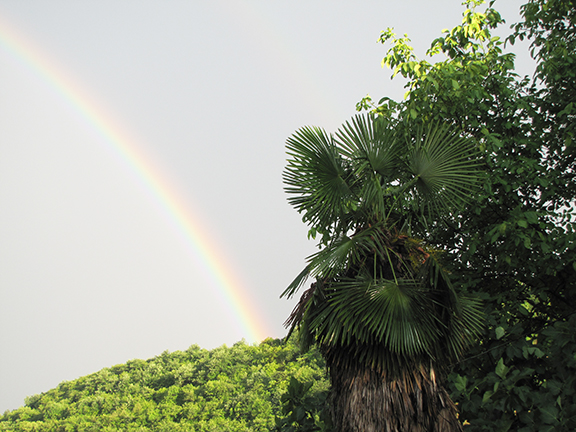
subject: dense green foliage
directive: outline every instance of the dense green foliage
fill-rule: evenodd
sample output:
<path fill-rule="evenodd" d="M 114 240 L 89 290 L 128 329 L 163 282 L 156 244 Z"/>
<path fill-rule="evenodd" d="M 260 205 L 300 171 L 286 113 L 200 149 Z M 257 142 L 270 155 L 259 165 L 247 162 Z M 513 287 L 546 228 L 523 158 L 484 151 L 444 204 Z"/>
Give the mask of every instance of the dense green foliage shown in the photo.
<path fill-rule="evenodd" d="M 64 382 L 48 392 L 27 398 L 26 406 L 0 415 L 0 431 L 186 431 L 190 432 L 211 431 L 274 431 L 277 416 L 281 416 L 282 395 L 286 393 L 292 379 L 305 385 L 307 398 L 327 390 L 323 361 L 317 353 L 312 352 L 302 357 L 294 344 L 269 339 L 256 346 L 238 343 L 229 348 L 225 346 L 209 351 L 194 345 L 184 352 L 165 353 L 150 360 L 133 360 L 69 382 Z M 284 411 L 288 416 L 292 411 L 286 406 Z"/>
<path fill-rule="evenodd" d="M 289 200 L 311 227 L 311 232 L 321 234 L 320 251 L 309 258 L 305 269 L 286 290 L 284 295 L 292 296 L 308 276 L 316 280 L 305 294 L 290 321 L 300 328 L 302 337 L 319 345 L 324 353 L 347 347 L 363 353 L 353 362 L 364 362 L 392 373 L 392 368 L 402 368 L 423 357 L 427 363 L 430 357 L 441 362 L 458 357 L 472 337 L 475 326 L 475 302 L 460 298 L 438 261 L 440 257 L 421 240 L 409 237 L 414 226 L 425 226 L 450 217 L 452 211 L 467 200 L 467 194 L 475 185 L 478 173 L 473 141 L 464 139 L 446 128 L 435 125 L 415 128 L 411 134 L 399 134 L 393 124 L 381 118 L 358 116 L 345 124 L 332 136 L 317 128 L 304 127 L 287 140 L 287 149 L 290 156 L 284 177 Z"/>
<path fill-rule="evenodd" d="M 282 404 L 282 411 L 280 416 L 276 420 L 277 432 L 320 432 L 333 430 L 329 411 L 326 404 L 328 392 L 326 389 L 318 388 L 313 381 L 306 382 L 302 382 L 293 376 L 286 391 L 282 396 L 281 400 Z"/>
<path fill-rule="evenodd" d="M 314 282 L 303 293 L 287 323 L 299 330 L 303 345 L 316 344 L 327 362 L 332 389 L 329 399 L 335 431 L 378 430 L 459 430 L 456 410 L 444 388 L 445 365 L 459 358 L 480 327 L 476 300 L 461 295 L 458 286 L 454 286 L 441 261 L 447 258 L 412 233 L 457 217 L 478 182 L 480 173 L 475 140 L 464 137 L 453 127 L 433 122 L 424 125 L 405 122 L 399 127 L 398 122 L 374 115 L 355 116 L 332 135 L 313 127 L 301 128 L 287 140 L 288 159 L 284 177 L 288 199 L 309 226 L 312 235 L 321 234 L 320 250 L 309 258 L 305 268 L 285 291 L 284 295 L 291 296 L 311 277 Z"/>
<path fill-rule="evenodd" d="M 480 143 L 487 172 L 482 191 L 475 195 L 475 202 L 458 221 L 423 233 L 429 241 L 453 255 L 451 270 L 469 290 L 485 300 L 486 329 L 478 346 L 455 369 L 452 375 L 452 395 L 460 404 L 461 417 L 468 425 L 467 430 L 568 431 L 576 429 L 576 233 L 574 208 L 576 191 L 576 146 L 574 142 L 576 130 L 576 4 L 573 0 L 531 0 L 520 9 L 524 20 L 513 26 L 507 41 L 510 45 L 520 39 L 528 39 L 537 67 L 534 77 L 521 77 L 514 73 L 514 54 L 503 52 L 504 42 L 490 33 L 503 22 L 492 3 L 483 13 L 475 9 L 483 2 L 470 1 L 462 23 L 433 42 L 428 55 L 444 54 L 445 60 L 434 62 L 415 58 L 407 37 L 397 38 L 391 29 L 382 33 L 382 42 L 392 44 L 382 63 L 408 79 L 406 100 L 400 103 L 385 98 L 371 107 L 384 117 L 417 121 L 442 120 L 457 126 Z M 372 102 L 367 97 L 359 104 L 359 108 L 368 108 Z"/>

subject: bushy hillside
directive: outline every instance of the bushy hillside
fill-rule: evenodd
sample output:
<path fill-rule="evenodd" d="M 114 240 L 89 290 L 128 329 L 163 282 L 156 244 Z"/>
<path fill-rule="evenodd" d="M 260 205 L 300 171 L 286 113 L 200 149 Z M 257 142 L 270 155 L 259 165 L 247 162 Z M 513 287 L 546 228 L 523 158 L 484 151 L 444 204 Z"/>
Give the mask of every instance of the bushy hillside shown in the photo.
<path fill-rule="evenodd" d="M 297 347 L 291 344 L 283 344 L 278 340 L 269 339 L 258 345 L 250 345 L 240 342 L 231 347 L 224 346 L 208 351 L 194 345 L 185 351 L 167 352 L 148 360 L 132 360 L 68 382 L 64 382 L 48 392 L 26 398 L 26 406 L 0 415 L 0 431 L 212 431 L 274 431 L 275 416 L 281 416 L 281 395 L 286 392 L 291 376 L 302 382 L 313 383 L 311 393 L 320 392 L 328 388 L 322 359 L 315 351 L 301 356 Z"/>

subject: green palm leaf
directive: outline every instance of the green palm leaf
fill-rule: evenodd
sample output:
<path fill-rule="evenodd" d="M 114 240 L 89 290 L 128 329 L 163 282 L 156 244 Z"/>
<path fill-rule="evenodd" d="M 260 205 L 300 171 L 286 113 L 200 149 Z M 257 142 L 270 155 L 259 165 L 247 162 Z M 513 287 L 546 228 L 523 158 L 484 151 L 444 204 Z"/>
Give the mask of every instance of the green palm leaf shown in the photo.
<path fill-rule="evenodd" d="M 471 193 L 475 188 L 479 178 L 476 168 L 479 164 L 475 154 L 475 145 L 473 141 L 459 136 L 445 126 L 430 125 L 426 128 L 422 127 L 418 130 L 410 153 L 407 159 L 407 169 L 414 180 L 411 184 L 419 202 L 422 211 L 432 216 L 437 216 L 443 213 L 450 213 L 460 208 L 466 203 L 470 201 Z"/>
<path fill-rule="evenodd" d="M 378 174 L 384 179 L 393 179 L 397 177 L 395 170 L 398 164 L 398 155 L 399 149 L 396 131 L 384 119 L 365 116 L 355 116 L 350 122 L 346 122 L 338 131 L 336 135 L 343 150 L 342 153 L 354 162 L 358 174 L 362 174 L 367 168 Z"/>
<path fill-rule="evenodd" d="M 336 340 L 340 345 L 347 345 L 353 342 L 382 345 L 392 352 L 404 356 L 412 356 L 428 351 L 430 346 L 437 341 L 438 335 L 429 317 L 425 293 L 416 281 L 402 280 L 398 283 L 387 280 L 374 281 L 370 279 L 344 280 L 331 286 L 332 291 L 327 304 L 330 313 L 312 322 L 311 326 L 316 327 L 321 335 L 320 342 L 333 344 Z"/>
<path fill-rule="evenodd" d="M 361 209 L 364 214 L 368 213 L 373 217 L 383 219 L 390 202 L 391 193 L 388 186 L 398 178 L 401 147 L 396 132 L 386 120 L 377 117 L 355 116 L 351 121 L 344 124 L 338 131 L 336 135 L 343 154 L 350 160 L 354 169 L 355 180 L 359 190 L 358 194 L 361 202 Z"/>
<path fill-rule="evenodd" d="M 349 183 L 350 174 L 347 166 L 332 138 L 319 128 L 305 127 L 295 133 L 292 137 L 287 140 L 287 152 L 290 157 L 287 167 L 284 172 L 285 191 L 290 195 L 289 202 L 303 215 L 303 219 L 322 233 L 327 230 L 339 220 L 350 208 L 354 195 Z"/>

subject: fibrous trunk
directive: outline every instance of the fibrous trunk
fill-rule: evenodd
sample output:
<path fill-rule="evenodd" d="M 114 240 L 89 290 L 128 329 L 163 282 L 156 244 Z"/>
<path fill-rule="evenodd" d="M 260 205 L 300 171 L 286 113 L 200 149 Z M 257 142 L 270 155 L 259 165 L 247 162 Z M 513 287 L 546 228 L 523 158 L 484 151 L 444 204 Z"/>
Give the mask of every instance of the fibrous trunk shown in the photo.
<path fill-rule="evenodd" d="M 337 361 L 331 355 L 326 356 L 330 374 L 332 386 L 330 399 L 332 415 L 335 432 L 462 432 L 462 427 L 457 417 L 457 410 L 443 386 L 433 367 L 420 365 L 393 375 L 364 366 L 353 358 L 343 359 L 341 351 Z"/>

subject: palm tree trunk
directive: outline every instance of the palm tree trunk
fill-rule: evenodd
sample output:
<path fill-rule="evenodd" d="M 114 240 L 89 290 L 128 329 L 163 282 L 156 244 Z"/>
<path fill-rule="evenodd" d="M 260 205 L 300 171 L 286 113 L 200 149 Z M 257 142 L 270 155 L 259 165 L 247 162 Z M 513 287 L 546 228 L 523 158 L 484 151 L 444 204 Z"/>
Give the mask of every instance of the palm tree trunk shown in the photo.
<path fill-rule="evenodd" d="M 414 368 L 408 368 L 403 364 L 404 372 L 393 377 L 388 374 L 363 365 L 352 356 L 347 356 L 349 361 L 343 359 L 340 349 L 337 356 L 326 355 L 332 386 L 330 397 L 331 411 L 335 432 L 461 432 L 463 429 L 457 417 L 457 410 L 432 367 L 419 366 Z"/>

